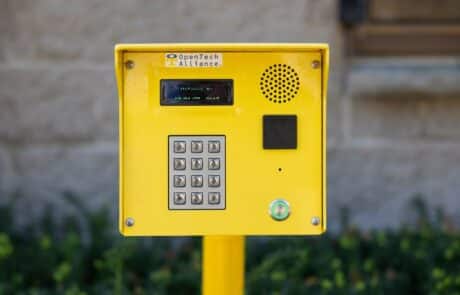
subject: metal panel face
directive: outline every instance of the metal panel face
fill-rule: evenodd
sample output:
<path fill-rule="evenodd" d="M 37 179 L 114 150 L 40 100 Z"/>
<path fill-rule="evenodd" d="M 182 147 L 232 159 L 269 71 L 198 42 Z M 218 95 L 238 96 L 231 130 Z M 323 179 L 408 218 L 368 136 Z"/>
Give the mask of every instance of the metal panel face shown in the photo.
<path fill-rule="evenodd" d="M 128 236 L 219 235 L 302 235 L 323 233 L 326 227 L 325 168 L 325 95 L 328 62 L 326 45 L 318 44 L 264 44 L 260 45 L 242 44 L 164 44 L 160 45 L 121 45 L 116 47 L 116 66 L 120 98 L 120 231 Z M 288 141 L 297 143 L 285 145 L 284 141 L 264 149 L 264 115 L 278 118 L 297 118 L 286 123 L 281 122 L 265 130 L 274 130 L 280 134 L 289 129 Z M 161 80 L 178 81 L 168 98 L 181 102 L 177 105 L 162 105 Z M 223 92 L 218 84 L 211 81 L 232 81 L 231 88 Z M 213 103 L 228 100 L 227 93 L 231 93 L 232 104 Z M 276 136 L 265 135 L 276 143 Z"/>

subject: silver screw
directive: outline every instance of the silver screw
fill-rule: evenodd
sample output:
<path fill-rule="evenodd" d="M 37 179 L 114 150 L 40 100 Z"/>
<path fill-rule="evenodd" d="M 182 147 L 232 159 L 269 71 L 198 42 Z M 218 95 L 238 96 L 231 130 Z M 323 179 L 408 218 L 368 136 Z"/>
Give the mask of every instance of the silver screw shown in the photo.
<path fill-rule="evenodd" d="M 131 227 L 133 226 L 135 222 L 133 218 L 129 217 L 127 218 L 126 218 L 125 222 L 126 226 Z"/>
<path fill-rule="evenodd" d="M 317 69 L 320 68 L 321 64 L 322 63 L 318 60 L 314 60 L 311 65 L 313 69 Z"/>
<path fill-rule="evenodd" d="M 320 218 L 316 216 L 314 217 L 312 217 L 311 221 L 312 225 L 317 226 L 320 224 Z"/>
<path fill-rule="evenodd" d="M 125 67 L 128 69 L 133 69 L 135 65 L 134 61 L 130 60 L 129 60 L 125 62 Z"/>

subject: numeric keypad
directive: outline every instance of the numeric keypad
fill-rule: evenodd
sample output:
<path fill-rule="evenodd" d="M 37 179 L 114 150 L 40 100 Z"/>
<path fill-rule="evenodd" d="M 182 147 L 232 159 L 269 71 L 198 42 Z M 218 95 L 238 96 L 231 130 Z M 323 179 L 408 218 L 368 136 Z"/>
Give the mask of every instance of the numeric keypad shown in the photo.
<path fill-rule="evenodd" d="M 220 209 L 225 209 L 225 142 L 225 136 L 210 136 L 169 136 L 169 209 L 174 210 Z"/>

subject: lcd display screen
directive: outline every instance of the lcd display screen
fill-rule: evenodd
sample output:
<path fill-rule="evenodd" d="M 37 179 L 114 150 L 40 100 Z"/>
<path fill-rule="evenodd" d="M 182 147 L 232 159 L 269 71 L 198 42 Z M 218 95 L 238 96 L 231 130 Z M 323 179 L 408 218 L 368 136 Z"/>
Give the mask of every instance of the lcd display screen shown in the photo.
<path fill-rule="evenodd" d="M 229 79 L 221 79 L 217 80 L 207 79 L 185 79 L 181 80 L 175 79 L 163 79 L 160 81 L 161 85 L 161 95 L 160 104 L 163 105 L 233 105 L 233 80 Z"/>

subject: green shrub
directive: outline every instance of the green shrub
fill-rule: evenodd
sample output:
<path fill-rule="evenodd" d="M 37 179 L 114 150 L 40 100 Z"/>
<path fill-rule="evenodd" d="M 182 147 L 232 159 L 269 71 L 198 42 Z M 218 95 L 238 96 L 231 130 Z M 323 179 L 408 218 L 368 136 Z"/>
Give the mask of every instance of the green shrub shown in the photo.
<path fill-rule="evenodd" d="M 69 202 L 79 210 L 79 219 L 69 217 L 57 223 L 51 216 L 52 207 L 40 221 L 19 230 L 14 226 L 13 206 L 0 207 L 0 294 L 57 294 L 72 295 L 97 294 L 199 294 L 201 278 L 201 239 L 141 238 L 122 238 L 116 231 L 116 222 L 105 208 L 93 213 L 80 204 L 75 196 L 67 195 Z M 434 221 L 427 217 L 431 215 L 421 201 L 413 201 L 420 217 L 417 228 L 402 228 L 396 231 L 378 231 L 362 233 L 347 225 L 340 234 L 317 237 L 261 238 L 248 238 L 246 261 L 246 294 L 460 294 L 460 236 L 458 232 L 447 229 L 440 213 Z"/>

